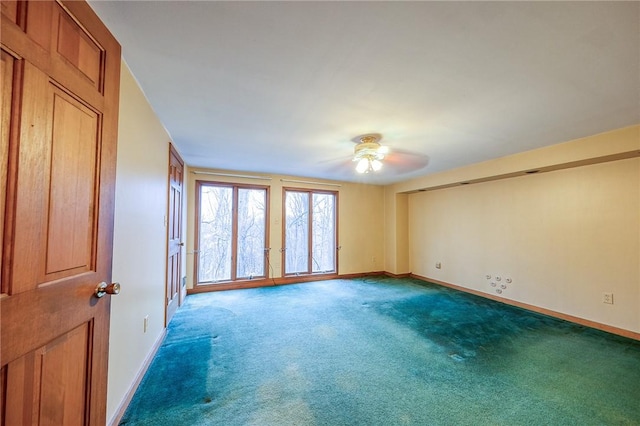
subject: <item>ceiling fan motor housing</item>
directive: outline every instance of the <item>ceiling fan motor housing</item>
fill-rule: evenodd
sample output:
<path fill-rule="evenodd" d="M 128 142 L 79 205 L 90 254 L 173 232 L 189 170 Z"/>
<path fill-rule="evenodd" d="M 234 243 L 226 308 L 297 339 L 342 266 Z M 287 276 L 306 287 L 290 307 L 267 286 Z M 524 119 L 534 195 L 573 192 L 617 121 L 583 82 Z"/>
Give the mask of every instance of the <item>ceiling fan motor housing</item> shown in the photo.
<path fill-rule="evenodd" d="M 378 141 L 377 137 L 369 135 L 370 136 L 363 136 L 360 140 L 362 141 L 356 145 L 354 149 L 354 157 L 353 161 L 357 161 L 363 158 L 367 158 L 371 159 L 382 160 L 386 153 L 386 147 L 382 147 Z"/>

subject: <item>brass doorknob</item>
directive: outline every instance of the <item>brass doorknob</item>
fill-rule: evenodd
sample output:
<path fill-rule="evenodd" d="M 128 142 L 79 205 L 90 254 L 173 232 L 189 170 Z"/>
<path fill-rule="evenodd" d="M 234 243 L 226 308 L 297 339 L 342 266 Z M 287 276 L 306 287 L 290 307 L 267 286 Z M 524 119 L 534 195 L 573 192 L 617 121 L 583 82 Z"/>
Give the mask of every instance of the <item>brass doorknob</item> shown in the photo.
<path fill-rule="evenodd" d="M 100 298 L 107 294 L 117 295 L 120 291 L 120 283 L 114 283 L 108 284 L 105 282 L 101 282 L 96 288 L 94 293 L 97 298 Z"/>

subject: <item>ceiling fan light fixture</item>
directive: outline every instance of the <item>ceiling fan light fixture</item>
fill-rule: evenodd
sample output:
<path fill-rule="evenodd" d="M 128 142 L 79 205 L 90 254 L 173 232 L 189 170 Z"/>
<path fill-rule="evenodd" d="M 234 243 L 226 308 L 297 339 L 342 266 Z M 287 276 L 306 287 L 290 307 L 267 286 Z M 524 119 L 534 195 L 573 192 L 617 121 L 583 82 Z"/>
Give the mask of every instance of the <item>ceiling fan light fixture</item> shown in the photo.
<path fill-rule="evenodd" d="M 369 160 L 365 158 L 361 158 L 358 162 L 356 166 L 356 171 L 359 173 L 365 173 L 368 171 L 369 167 Z M 355 158 L 354 161 L 356 161 Z"/>
<path fill-rule="evenodd" d="M 355 170 L 359 173 L 366 173 L 379 171 L 382 167 L 382 162 L 376 159 L 364 158 L 359 160 Z"/>

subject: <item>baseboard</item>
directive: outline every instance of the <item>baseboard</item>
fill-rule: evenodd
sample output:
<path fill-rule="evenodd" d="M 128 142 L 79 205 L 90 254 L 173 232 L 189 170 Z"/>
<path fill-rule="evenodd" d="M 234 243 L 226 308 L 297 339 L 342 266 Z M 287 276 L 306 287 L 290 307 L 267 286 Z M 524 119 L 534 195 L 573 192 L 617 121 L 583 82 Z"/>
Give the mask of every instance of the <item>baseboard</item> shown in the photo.
<path fill-rule="evenodd" d="M 151 363 L 162 343 L 166 335 L 166 329 L 165 327 L 156 341 L 145 359 L 141 368 L 137 374 L 133 382 L 120 403 L 113 417 L 107 424 L 110 426 L 117 426 L 122 418 L 138 387 L 142 379 L 146 373 Z"/>
<path fill-rule="evenodd" d="M 636 340 L 640 340 L 640 333 L 635 332 L 570 315 L 555 311 L 521 302 L 512 300 L 491 294 L 468 288 L 438 280 L 411 273 L 409 276 L 416 279 L 450 288 L 500 302 L 509 305 L 514 306 L 574 323 Z"/>
<path fill-rule="evenodd" d="M 393 278 L 409 278 L 411 277 L 411 273 L 394 274 L 394 273 L 389 272 L 385 271 L 384 274 L 386 276 Z"/>
<path fill-rule="evenodd" d="M 336 278 L 345 279 L 352 279 L 369 277 L 376 276 L 380 276 L 385 275 L 385 271 L 373 271 L 369 272 L 363 273 L 341 274 Z"/>

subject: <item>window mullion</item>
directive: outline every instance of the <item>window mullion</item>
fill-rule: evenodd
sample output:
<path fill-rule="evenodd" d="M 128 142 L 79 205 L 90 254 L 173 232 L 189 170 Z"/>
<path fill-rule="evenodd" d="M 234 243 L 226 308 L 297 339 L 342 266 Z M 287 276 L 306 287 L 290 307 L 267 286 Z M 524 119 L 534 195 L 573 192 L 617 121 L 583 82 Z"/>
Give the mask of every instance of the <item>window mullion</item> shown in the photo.
<path fill-rule="evenodd" d="M 233 185 L 232 206 L 232 227 L 231 250 L 231 280 L 234 281 L 237 279 L 237 265 L 238 235 L 238 187 Z"/>
<path fill-rule="evenodd" d="M 313 270 L 313 208 L 313 194 L 310 190 L 308 193 L 308 228 L 308 258 L 307 273 L 311 274 Z"/>

